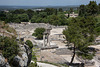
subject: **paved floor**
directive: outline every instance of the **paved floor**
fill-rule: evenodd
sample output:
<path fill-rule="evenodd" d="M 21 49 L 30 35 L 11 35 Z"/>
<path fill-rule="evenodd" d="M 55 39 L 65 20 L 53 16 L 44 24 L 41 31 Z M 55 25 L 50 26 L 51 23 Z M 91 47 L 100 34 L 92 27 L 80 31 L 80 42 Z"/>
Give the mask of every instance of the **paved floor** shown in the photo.
<path fill-rule="evenodd" d="M 40 56 L 36 58 L 38 59 L 36 60 L 41 61 L 47 61 L 53 63 L 63 63 L 67 62 L 64 58 L 60 56 L 55 54 L 56 53 L 53 53 L 49 50 L 42 50 L 40 54 L 37 54 Z"/>

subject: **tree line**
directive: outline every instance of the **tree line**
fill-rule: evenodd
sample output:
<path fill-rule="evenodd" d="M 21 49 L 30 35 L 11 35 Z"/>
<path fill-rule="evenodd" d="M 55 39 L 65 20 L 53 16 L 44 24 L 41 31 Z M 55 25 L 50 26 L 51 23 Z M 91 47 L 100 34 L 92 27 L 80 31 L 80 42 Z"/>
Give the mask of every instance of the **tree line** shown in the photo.
<path fill-rule="evenodd" d="M 34 11 L 31 9 L 26 10 L 22 9 L 20 9 L 12 10 L 8 12 L 0 11 L 0 19 L 1 21 L 5 21 L 7 23 L 11 23 L 9 22 L 16 23 L 26 22 L 39 23 L 49 23 L 53 25 L 66 25 L 67 24 L 66 19 L 66 17 L 63 13 L 63 12 L 62 8 L 57 9 L 59 10 L 52 8 L 46 8 L 46 9 L 39 11 Z"/>

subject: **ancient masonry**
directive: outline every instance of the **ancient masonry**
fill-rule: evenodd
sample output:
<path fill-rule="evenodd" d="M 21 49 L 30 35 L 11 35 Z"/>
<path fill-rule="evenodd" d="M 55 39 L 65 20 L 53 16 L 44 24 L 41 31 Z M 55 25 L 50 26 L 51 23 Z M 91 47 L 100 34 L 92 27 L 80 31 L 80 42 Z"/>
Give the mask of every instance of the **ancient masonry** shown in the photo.
<path fill-rule="evenodd" d="M 43 38 L 44 42 L 43 43 L 43 47 L 50 46 L 50 30 L 52 29 L 50 25 L 49 29 L 48 27 L 44 33 Z"/>

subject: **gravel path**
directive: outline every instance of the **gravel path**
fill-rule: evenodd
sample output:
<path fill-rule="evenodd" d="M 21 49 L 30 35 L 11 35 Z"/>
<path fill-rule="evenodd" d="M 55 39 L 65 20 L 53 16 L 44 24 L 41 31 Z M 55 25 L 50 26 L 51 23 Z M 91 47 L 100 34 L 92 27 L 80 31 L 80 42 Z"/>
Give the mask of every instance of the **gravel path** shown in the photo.
<path fill-rule="evenodd" d="M 37 62 L 37 65 L 40 67 L 58 67 L 50 64 L 45 63 Z M 30 61 L 33 63 L 34 63 L 34 61 Z"/>
<path fill-rule="evenodd" d="M 58 67 L 50 64 L 38 62 L 36 63 L 40 66 L 38 67 Z"/>

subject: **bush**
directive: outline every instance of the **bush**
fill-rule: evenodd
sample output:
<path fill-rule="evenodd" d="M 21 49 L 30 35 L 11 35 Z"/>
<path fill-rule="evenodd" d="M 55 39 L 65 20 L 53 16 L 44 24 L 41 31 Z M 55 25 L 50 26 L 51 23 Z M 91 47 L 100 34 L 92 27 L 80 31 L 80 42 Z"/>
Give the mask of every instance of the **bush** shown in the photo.
<path fill-rule="evenodd" d="M 36 62 L 34 63 L 29 63 L 31 64 L 27 67 L 38 67 Z"/>
<path fill-rule="evenodd" d="M 29 40 L 27 40 L 26 42 L 26 46 L 27 44 L 31 50 L 33 47 L 33 45 L 31 41 Z"/>
<path fill-rule="evenodd" d="M 36 39 L 43 39 L 43 33 L 45 32 L 45 28 L 36 28 L 34 32 L 36 33 L 31 34 L 36 37 L 38 38 Z"/>
<path fill-rule="evenodd" d="M 13 59 L 18 53 L 18 45 L 16 39 L 11 38 L 7 37 L 4 37 L 0 36 L 0 50 L 2 50 L 2 52 L 3 56 L 7 59 L 10 64 L 12 64 L 13 60 Z"/>

